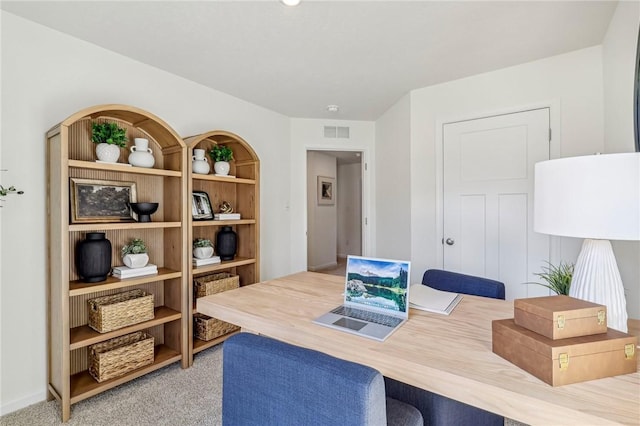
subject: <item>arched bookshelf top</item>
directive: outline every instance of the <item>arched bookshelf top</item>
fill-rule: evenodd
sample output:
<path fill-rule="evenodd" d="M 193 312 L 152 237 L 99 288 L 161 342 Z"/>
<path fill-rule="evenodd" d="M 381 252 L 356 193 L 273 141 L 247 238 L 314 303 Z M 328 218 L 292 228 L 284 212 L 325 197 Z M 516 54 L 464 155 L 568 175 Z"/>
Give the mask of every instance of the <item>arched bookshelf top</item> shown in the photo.
<path fill-rule="evenodd" d="M 126 128 L 129 138 L 136 137 L 134 133 L 141 132 L 150 139 L 154 140 L 163 151 L 172 148 L 184 148 L 185 144 L 181 137 L 164 121 L 155 115 L 151 113 L 136 107 L 126 105 L 114 104 L 104 104 L 90 107 L 77 112 L 66 119 L 52 129 L 49 133 L 57 131 L 62 127 L 71 127 L 82 122 L 89 122 L 99 120 L 118 122 L 122 126 Z"/>
<path fill-rule="evenodd" d="M 235 161 L 240 163 L 245 162 L 250 162 L 259 163 L 259 159 L 253 148 L 241 137 L 231 132 L 220 130 L 216 130 L 205 133 L 185 138 L 185 142 L 189 148 L 193 149 L 198 148 L 208 151 L 216 144 L 227 145 L 233 150 Z"/>

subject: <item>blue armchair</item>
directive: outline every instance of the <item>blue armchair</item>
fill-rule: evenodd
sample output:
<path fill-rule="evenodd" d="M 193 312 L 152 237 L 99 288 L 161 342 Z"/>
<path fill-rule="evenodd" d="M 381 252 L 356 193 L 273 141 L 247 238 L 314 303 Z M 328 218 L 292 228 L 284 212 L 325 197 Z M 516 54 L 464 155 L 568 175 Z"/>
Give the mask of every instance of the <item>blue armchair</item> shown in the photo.
<path fill-rule="evenodd" d="M 493 413 L 402 383 L 385 377 L 386 391 L 387 395 L 417 407 L 423 415 L 426 424 L 432 426 L 504 426 L 504 418 Z M 422 284 L 439 290 L 488 297 L 498 299 L 505 299 L 505 287 L 503 283 L 490 279 L 435 269 L 431 269 L 424 272 Z"/>
<path fill-rule="evenodd" d="M 505 287 L 503 283 L 495 280 L 436 269 L 428 269 L 423 276 L 422 283 L 428 286 L 439 290 L 480 296 L 505 300 Z"/>
<path fill-rule="evenodd" d="M 340 359 L 315 351 L 295 346 L 262 336 L 246 333 L 240 333 L 226 340 L 223 346 L 223 383 L 222 416 L 223 426 L 241 426 L 258 425 L 262 426 L 337 425 L 352 426 L 375 425 L 423 425 L 422 415 L 415 407 L 386 397 L 384 379 L 379 372 L 369 367 Z"/>

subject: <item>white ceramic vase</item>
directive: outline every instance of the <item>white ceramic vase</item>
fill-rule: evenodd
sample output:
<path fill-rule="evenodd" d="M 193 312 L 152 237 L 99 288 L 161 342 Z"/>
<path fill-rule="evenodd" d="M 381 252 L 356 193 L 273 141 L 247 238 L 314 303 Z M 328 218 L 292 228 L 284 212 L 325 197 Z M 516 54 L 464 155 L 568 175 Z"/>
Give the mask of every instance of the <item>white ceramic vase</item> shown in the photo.
<path fill-rule="evenodd" d="M 149 141 L 145 138 L 135 138 L 134 141 L 135 145 L 130 148 L 130 152 L 129 156 L 128 161 L 131 165 L 138 167 L 151 168 L 155 163 L 155 159 L 153 155 L 152 150 L 148 147 Z"/>
<path fill-rule="evenodd" d="M 123 262 L 127 267 L 132 268 L 140 268 L 146 266 L 149 260 L 149 257 L 147 253 L 139 253 L 137 254 L 126 254 L 123 258 Z"/>
<path fill-rule="evenodd" d="M 192 169 L 193 173 L 200 174 L 208 174 L 210 170 L 210 166 L 205 156 L 205 149 L 193 149 L 194 154 L 192 158 Z"/>
<path fill-rule="evenodd" d="M 215 174 L 220 175 L 228 175 L 230 170 L 230 166 L 229 162 L 223 161 L 218 161 L 214 163 L 214 168 Z"/>
<path fill-rule="evenodd" d="M 199 259 L 204 259 L 212 257 L 214 251 L 213 247 L 208 246 L 210 247 L 197 247 L 193 249 L 193 256 Z"/>
<path fill-rule="evenodd" d="M 120 148 L 118 145 L 103 143 L 101 143 L 96 146 L 96 155 L 99 160 L 104 162 L 115 163 L 118 161 L 120 154 Z"/>

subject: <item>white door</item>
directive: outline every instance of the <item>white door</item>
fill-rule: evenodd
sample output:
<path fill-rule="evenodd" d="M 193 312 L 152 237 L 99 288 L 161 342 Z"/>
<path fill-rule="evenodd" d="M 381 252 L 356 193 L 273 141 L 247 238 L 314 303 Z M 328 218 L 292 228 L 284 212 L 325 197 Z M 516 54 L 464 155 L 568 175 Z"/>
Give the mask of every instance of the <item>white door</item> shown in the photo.
<path fill-rule="evenodd" d="M 544 287 L 524 283 L 540 280 L 532 274 L 539 272 L 549 258 L 549 237 L 533 232 L 533 171 L 535 162 L 549 159 L 549 108 L 528 111 L 446 124 L 443 129 L 444 215 L 444 228 L 443 249 L 444 269 L 498 280 L 505 283 L 507 299 L 549 295 Z"/>

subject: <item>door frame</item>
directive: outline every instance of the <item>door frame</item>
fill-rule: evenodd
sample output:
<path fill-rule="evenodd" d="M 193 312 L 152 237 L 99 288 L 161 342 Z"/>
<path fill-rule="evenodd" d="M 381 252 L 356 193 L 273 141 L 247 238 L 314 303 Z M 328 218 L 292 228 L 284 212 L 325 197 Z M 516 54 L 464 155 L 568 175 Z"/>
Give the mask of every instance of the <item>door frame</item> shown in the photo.
<path fill-rule="evenodd" d="M 523 112 L 538 109 L 549 108 L 551 135 L 549 159 L 560 158 L 561 135 L 560 116 L 560 109 L 561 103 L 559 99 L 551 100 L 500 109 L 474 112 L 456 115 L 448 115 L 436 118 L 435 158 L 436 208 L 436 263 L 440 268 L 444 268 L 444 245 L 442 241 L 444 236 L 444 125 L 455 123 Z M 556 265 L 560 258 L 560 237 L 550 236 L 549 261 Z"/>
<path fill-rule="evenodd" d="M 305 148 L 304 176 L 307 176 L 307 153 L 310 151 L 330 151 L 361 152 L 361 219 L 361 246 L 362 256 L 371 256 L 372 250 L 372 238 L 370 233 L 371 225 L 370 205 L 371 201 L 370 191 L 371 185 L 370 177 L 371 155 L 368 148 L 362 147 L 350 147 L 327 145 L 318 146 L 308 145 Z M 307 253 L 308 241 L 308 221 L 309 213 L 307 209 L 307 202 L 309 195 L 307 191 L 307 183 L 305 177 L 305 192 L 304 215 L 305 243 L 304 249 Z M 305 253 L 305 258 L 309 254 Z"/>

